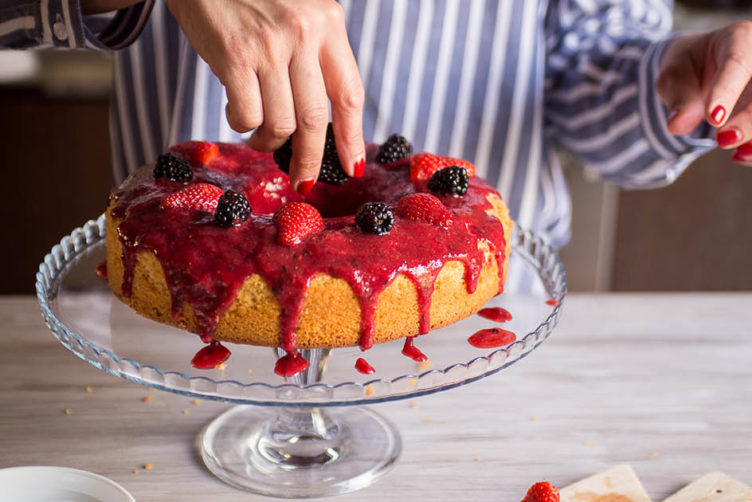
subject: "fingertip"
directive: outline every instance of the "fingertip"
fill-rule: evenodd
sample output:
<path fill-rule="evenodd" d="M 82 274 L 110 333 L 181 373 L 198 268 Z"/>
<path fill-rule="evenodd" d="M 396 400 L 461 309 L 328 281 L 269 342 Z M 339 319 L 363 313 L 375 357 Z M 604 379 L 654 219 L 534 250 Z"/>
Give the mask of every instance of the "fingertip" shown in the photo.
<path fill-rule="evenodd" d="M 713 125 L 717 127 L 721 126 L 724 122 L 727 116 L 726 108 L 723 105 L 717 104 L 714 107 L 713 105 L 709 111 L 708 109 L 708 121 Z"/>

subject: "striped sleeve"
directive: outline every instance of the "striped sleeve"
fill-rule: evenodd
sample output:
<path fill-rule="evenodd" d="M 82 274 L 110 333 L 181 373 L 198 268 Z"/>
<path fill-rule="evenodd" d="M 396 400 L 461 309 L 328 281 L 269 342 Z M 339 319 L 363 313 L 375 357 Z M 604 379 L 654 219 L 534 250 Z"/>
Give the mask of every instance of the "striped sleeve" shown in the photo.
<path fill-rule="evenodd" d="M 84 48 L 104 50 L 111 49 L 120 49 L 132 43 L 140 33 L 148 19 L 154 0 L 144 0 L 110 15 L 98 16 L 83 16 L 81 9 L 80 0 L 0 0 L 0 48 L 64 47 L 69 48 Z"/>
<path fill-rule="evenodd" d="M 651 188 L 671 183 L 694 159 L 714 146 L 711 127 L 705 122 L 693 134 L 682 137 L 673 136 L 666 128 L 667 111 L 660 101 L 654 85 L 672 21 L 670 0 L 554 0 L 546 17 L 546 43 L 549 56 L 546 64 L 545 118 L 546 132 L 549 139 L 573 152 L 592 170 L 608 181 L 625 188 Z"/>

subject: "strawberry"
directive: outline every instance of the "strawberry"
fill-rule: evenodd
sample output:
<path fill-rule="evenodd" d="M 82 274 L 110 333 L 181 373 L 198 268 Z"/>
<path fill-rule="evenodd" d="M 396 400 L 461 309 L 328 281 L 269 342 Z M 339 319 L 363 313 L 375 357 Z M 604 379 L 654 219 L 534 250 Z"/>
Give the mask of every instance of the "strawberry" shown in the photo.
<path fill-rule="evenodd" d="M 522 502 L 560 502 L 560 496 L 559 491 L 556 486 L 555 486 L 549 482 L 540 482 L 531 486 Z"/>
<path fill-rule="evenodd" d="M 302 202 L 293 202 L 284 206 L 278 210 L 274 217 L 274 221 L 278 229 L 278 243 L 289 246 L 299 243 L 306 237 L 311 234 L 319 231 L 325 226 L 321 215 L 316 208 L 309 204 Z"/>
<path fill-rule="evenodd" d="M 177 155 L 184 160 L 192 163 L 206 166 L 216 157 L 219 155 L 219 149 L 217 145 L 211 142 L 199 141 L 187 141 L 174 145 L 170 148 L 170 152 Z"/>
<path fill-rule="evenodd" d="M 212 214 L 216 210 L 219 198 L 223 195 L 222 189 L 214 185 L 203 183 L 197 183 L 184 188 L 165 197 L 162 201 L 162 208 L 177 208 L 202 211 Z"/>
<path fill-rule="evenodd" d="M 453 221 L 453 215 L 443 204 L 439 198 L 431 194 L 425 193 L 416 193 L 404 196 L 398 202 L 396 212 L 398 216 L 412 220 L 426 222 L 431 224 L 445 227 L 450 225 Z"/>
<path fill-rule="evenodd" d="M 430 179 L 433 174 L 440 169 L 451 166 L 455 166 L 465 168 L 469 177 L 475 176 L 475 166 L 471 163 L 467 161 L 450 157 L 436 155 L 429 153 L 418 153 L 410 157 L 410 176 L 413 181 Z"/>

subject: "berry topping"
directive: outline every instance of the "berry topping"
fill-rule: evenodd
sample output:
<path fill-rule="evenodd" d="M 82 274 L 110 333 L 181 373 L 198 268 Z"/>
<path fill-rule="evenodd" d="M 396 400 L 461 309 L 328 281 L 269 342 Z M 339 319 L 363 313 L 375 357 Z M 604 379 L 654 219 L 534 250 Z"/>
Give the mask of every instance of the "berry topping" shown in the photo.
<path fill-rule="evenodd" d="M 161 204 L 163 208 L 177 208 L 202 211 L 213 214 L 217 207 L 219 199 L 223 194 L 222 189 L 217 186 L 205 183 L 198 183 L 187 187 L 168 195 L 163 199 Z"/>
<path fill-rule="evenodd" d="M 436 171 L 429 180 L 427 185 L 429 190 L 436 195 L 451 195 L 455 197 L 460 197 L 466 194 L 469 186 L 469 177 L 465 168 L 456 166 L 450 166 Z"/>
<path fill-rule="evenodd" d="M 450 225 L 453 221 L 453 215 L 436 196 L 425 193 L 416 193 L 407 195 L 401 198 L 397 205 L 396 212 L 398 216 L 415 221 L 419 221 L 445 227 Z"/>
<path fill-rule="evenodd" d="M 166 153 L 159 156 L 155 165 L 153 173 L 155 178 L 165 177 L 173 181 L 181 182 L 185 183 L 191 181 L 193 174 L 190 165 L 186 162 L 169 153 Z"/>
<path fill-rule="evenodd" d="M 475 166 L 471 163 L 464 160 L 427 153 L 421 153 L 410 156 L 410 176 L 413 181 L 420 180 L 428 180 L 437 171 L 443 168 L 451 166 L 461 167 L 465 169 L 469 177 L 475 176 Z"/>
<path fill-rule="evenodd" d="M 375 158 L 376 162 L 380 164 L 390 164 L 407 157 L 412 153 L 412 146 L 404 137 L 397 134 L 393 134 L 382 144 L 381 144 Z"/>
<path fill-rule="evenodd" d="M 385 203 L 379 202 L 369 202 L 360 206 L 355 215 L 355 224 L 364 232 L 379 235 L 387 234 L 392 229 L 394 222 L 394 215 L 391 209 Z"/>
<path fill-rule="evenodd" d="M 274 216 L 274 221 L 278 229 L 278 234 L 277 238 L 279 243 L 290 246 L 299 243 L 306 237 L 311 234 L 319 231 L 325 226 L 321 215 L 315 207 L 303 202 L 292 202 L 280 208 Z"/>
<path fill-rule="evenodd" d="M 170 148 L 170 152 L 190 163 L 194 163 L 202 165 L 208 165 L 213 159 L 219 155 L 219 149 L 217 145 L 211 142 L 199 141 L 187 141 L 174 145 Z"/>
<path fill-rule="evenodd" d="M 245 196 L 240 193 L 228 190 L 219 198 L 214 217 L 214 221 L 218 226 L 225 227 L 237 226 L 244 221 L 247 220 L 251 213 L 251 208 Z"/>
<path fill-rule="evenodd" d="M 348 178 L 341 165 L 336 149 L 334 134 L 332 124 L 328 123 L 325 147 L 320 171 L 317 180 L 326 184 L 337 185 L 344 183 Z M 289 174 L 290 163 L 292 156 L 292 142 L 290 136 L 283 146 L 274 152 L 273 157 L 279 168 L 284 172 Z"/>
<path fill-rule="evenodd" d="M 522 502 L 560 502 L 560 496 L 559 491 L 556 486 L 555 486 L 549 482 L 540 482 L 531 486 Z"/>

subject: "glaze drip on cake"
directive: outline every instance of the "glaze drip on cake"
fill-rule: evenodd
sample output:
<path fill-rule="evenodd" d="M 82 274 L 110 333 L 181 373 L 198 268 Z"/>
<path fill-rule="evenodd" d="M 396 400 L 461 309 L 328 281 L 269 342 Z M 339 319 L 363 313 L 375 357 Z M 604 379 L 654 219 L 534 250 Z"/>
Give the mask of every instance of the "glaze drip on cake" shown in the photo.
<path fill-rule="evenodd" d="M 110 206 L 122 248 L 123 276 L 121 293 L 125 300 L 131 297 L 138 253 L 151 252 L 160 262 L 171 298 L 172 315 L 176 320 L 182 316 L 184 304 L 190 305 L 195 315 L 198 333 L 204 342 L 211 343 L 220 317 L 230 308 L 245 280 L 256 273 L 266 281 L 281 308 L 279 319 L 279 344 L 294 360 L 298 344 L 295 336 L 307 292 L 312 279 L 320 274 L 342 279 L 352 288 L 360 306 L 360 347 L 365 350 L 373 345 L 376 312 L 380 294 L 401 273 L 415 284 L 419 314 L 419 335 L 431 330 L 430 308 L 436 280 L 446 262 L 457 261 L 463 264 L 466 291 L 473 294 L 487 259 L 486 250 L 490 250 L 499 266 L 499 293 L 503 287 L 506 242 L 503 226 L 489 198 L 499 200 L 496 191 L 480 178 L 472 177 L 464 197 L 440 197 L 444 205 L 454 214 L 454 222 L 446 228 L 398 217 L 388 235 L 375 235 L 361 232 L 354 223 L 354 213 L 363 202 L 380 201 L 394 206 L 403 195 L 428 191 L 426 181 L 411 181 L 407 161 L 385 167 L 373 162 L 377 145 L 369 145 L 365 175 L 339 186 L 317 184 L 305 201 L 317 208 L 324 218 L 324 229 L 291 246 L 281 244 L 276 240 L 277 229 L 272 218 L 275 211 L 288 202 L 302 200 L 289 186 L 288 176 L 278 169 L 270 154 L 259 153 L 242 144 L 219 144 L 219 154 L 205 166 L 188 157 L 193 169 L 193 183 L 208 183 L 245 194 L 253 214 L 239 226 L 224 228 L 213 225 L 212 214 L 163 208 L 160 201 L 186 184 L 142 174 L 129 181 L 111 197 Z"/>

